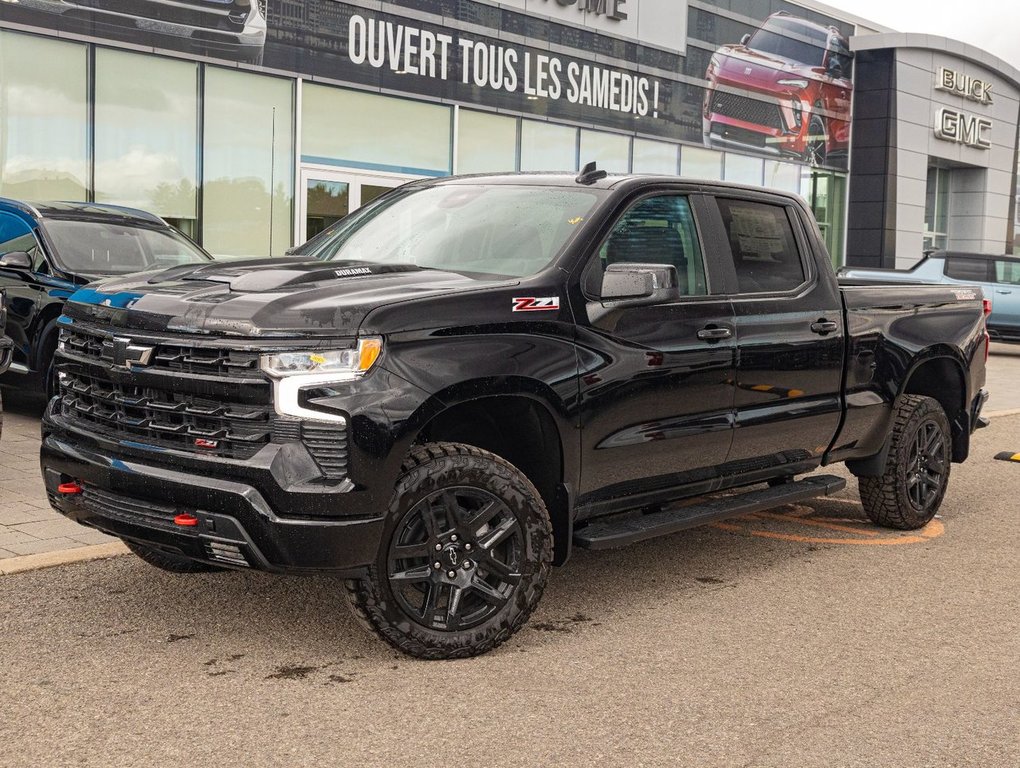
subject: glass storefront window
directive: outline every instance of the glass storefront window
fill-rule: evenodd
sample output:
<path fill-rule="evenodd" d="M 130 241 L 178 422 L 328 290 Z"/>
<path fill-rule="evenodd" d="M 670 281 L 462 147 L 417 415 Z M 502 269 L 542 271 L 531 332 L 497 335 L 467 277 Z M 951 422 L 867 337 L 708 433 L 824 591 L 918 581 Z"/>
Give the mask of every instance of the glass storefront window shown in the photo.
<path fill-rule="evenodd" d="M 87 199 L 88 163 L 87 49 L 85 45 L 48 39 L 6 31 L 0 32 L 0 195 L 27 200 L 83 200 Z"/>
<path fill-rule="evenodd" d="M 452 172 L 451 107 L 365 93 L 316 84 L 305 84 L 302 89 L 302 158 L 304 162 L 418 175 L 446 175 Z"/>
<path fill-rule="evenodd" d="M 796 164 L 770 160 L 765 162 L 765 174 L 764 187 L 800 194 L 801 182 L 801 166 Z"/>
<path fill-rule="evenodd" d="M 756 186 L 761 186 L 763 181 L 763 160 L 759 158 L 726 152 L 724 163 L 724 177 L 726 181 Z"/>
<path fill-rule="evenodd" d="M 598 131 L 580 130 L 580 161 L 582 166 L 593 161 L 597 163 L 597 167 L 610 173 L 628 173 L 630 169 L 630 137 Z"/>
<path fill-rule="evenodd" d="M 949 194 L 951 171 L 943 168 L 929 167 L 927 175 L 927 179 L 925 203 L 925 217 L 924 250 L 943 249 L 947 247 L 948 240 Z"/>
<path fill-rule="evenodd" d="M 208 66 L 205 75 L 202 238 L 204 247 L 215 255 L 263 257 L 282 254 L 291 245 L 293 176 L 293 82 L 287 79 L 256 75 Z"/>
<path fill-rule="evenodd" d="M 813 212 L 834 266 L 838 267 L 843 265 L 844 259 L 847 179 L 845 175 L 803 167 L 802 171 L 800 192 Z"/>
<path fill-rule="evenodd" d="M 516 168 L 517 140 L 517 119 L 512 117 L 461 109 L 458 118 L 457 163 L 456 170 L 458 174 L 501 172 L 513 172 Z"/>
<path fill-rule="evenodd" d="M 633 142 L 633 173 L 661 174 L 676 175 L 678 170 L 678 145 L 658 141 L 635 138 Z"/>
<path fill-rule="evenodd" d="M 98 48 L 96 53 L 95 118 L 95 198 L 97 202 L 108 202 L 140 208 L 162 216 L 192 234 L 197 212 L 196 191 L 198 152 L 198 81 L 197 64 L 152 56 Z"/>
<path fill-rule="evenodd" d="M 521 129 L 521 171 L 577 171 L 577 129 L 565 126 L 523 119 Z"/>
<path fill-rule="evenodd" d="M 680 154 L 680 167 L 682 176 L 695 179 L 716 180 L 722 180 L 722 153 L 710 149 L 691 146 L 682 146 Z"/>

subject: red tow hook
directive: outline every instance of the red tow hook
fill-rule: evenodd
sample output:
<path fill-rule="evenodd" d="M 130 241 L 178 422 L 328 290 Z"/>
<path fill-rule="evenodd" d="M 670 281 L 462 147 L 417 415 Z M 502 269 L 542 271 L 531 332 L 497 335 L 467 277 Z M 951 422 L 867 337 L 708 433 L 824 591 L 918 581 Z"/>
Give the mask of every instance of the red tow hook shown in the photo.
<path fill-rule="evenodd" d="M 193 515 L 188 513 L 182 513 L 175 516 L 173 520 L 175 524 L 179 526 L 190 527 L 197 526 L 199 523 L 199 519 Z"/>
<path fill-rule="evenodd" d="M 72 481 L 59 484 L 57 490 L 61 495 L 74 495 L 83 493 L 83 487 L 76 481 Z"/>

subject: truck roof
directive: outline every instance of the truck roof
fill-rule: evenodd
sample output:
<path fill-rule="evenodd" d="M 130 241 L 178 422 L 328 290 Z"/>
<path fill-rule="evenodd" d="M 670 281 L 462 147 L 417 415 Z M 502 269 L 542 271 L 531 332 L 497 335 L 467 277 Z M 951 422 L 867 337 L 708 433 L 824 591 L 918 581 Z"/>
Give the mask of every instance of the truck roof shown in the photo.
<path fill-rule="evenodd" d="M 464 175 L 434 178 L 413 182 L 408 186 L 418 185 L 425 186 L 465 184 L 522 184 L 540 186 L 554 186 L 610 190 L 639 188 L 643 186 L 657 186 L 665 182 L 687 186 L 694 190 L 722 190 L 742 193 L 760 193 L 764 191 L 794 199 L 799 199 L 798 195 L 787 191 L 764 188 L 758 186 L 664 174 L 611 174 L 587 183 L 580 183 L 576 173 L 551 172 L 523 172 L 517 173 Z"/>
<path fill-rule="evenodd" d="M 0 207 L 6 207 L 34 217 L 38 219 L 65 219 L 99 221 L 134 221 L 140 223 L 166 225 L 165 221 L 160 217 L 142 210 L 123 206 L 99 203 L 64 201 L 51 201 L 29 202 L 0 197 Z"/>

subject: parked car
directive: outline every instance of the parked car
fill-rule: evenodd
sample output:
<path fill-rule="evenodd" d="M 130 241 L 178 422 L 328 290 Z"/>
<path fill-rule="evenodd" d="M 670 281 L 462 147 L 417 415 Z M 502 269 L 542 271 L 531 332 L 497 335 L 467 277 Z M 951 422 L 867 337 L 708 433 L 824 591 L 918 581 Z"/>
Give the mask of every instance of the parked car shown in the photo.
<path fill-rule="evenodd" d="M 92 0 L 17 0 L 16 4 L 4 7 L 11 20 L 40 23 L 37 15 L 59 16 L 62 31 L 95 33 L 96 29 L 131 43 L 153 45 L 204 54 L 225 56 L 249 63 L 261 64 L 267 31 L 266 16 L 266 0 L 131 0 L 127 3 Z M 53 26 L 53 22 L 47 21 L 44 26 Z"/>
<path fill-rule="evenodd" d="M 51 364 L 57 343 L 57 321 L 69 296 L 85 284 L 98 278 L 212 260 L 205 251 L 157 216 L 139 210 L 109 205 L 67 202 L 29 203 L 0 198 L 0 288 L 6 289 L 8 302 L 8 335 L 13 341 L 13 362 L 0 383 L 55 393 L 55 372 Z"/>
<path fill-rule="evenodd" d="M 521 628 L 540 600 L 551 566 L 567 561 L 572 545 L 593 550 L 621 546 L 729 517 L 836 492 L 846 485 L 840 476 L 802 474 L 842 461 L 858 476 L 865 513 L 879 525 L 918 529 L 936 515 L 954 462 L 964 461 L 983 406 L 987 340 L 981 292 L 944 286 L 839 286 L 811 211 L 799 197 L 749 187 L 650 176 L 612 177 L 588 167 L 581 175 L 509 175 L 437 179 L 411 183 L 353 213 L 310 257 L 176 267 L 161 273 L 109 279 L 71 297 L 60 323 L 60 393 L 44 412 L 41 464 L 53 508 L 74 520 L 121 537 L 138 556 L 161 569 L 182 572 L 235 568 L 342 575 L 353 608 L 382 638 L 407 654 L 433 659 L 488 652 Z M 628 561 L 639 570 L 643 552 Z"/>
<path fill-rule="evenodd" d="M 861 283 L 874 280 L 881 282 L 938 283 L 953 285 L 980 285 L 986 299 L 991 300 L 991 313 L 988 319 L 988 331 L 993 340 L 1020 344 L 1020 258 L 1008 255 L 984 254 L 950 251 L 936 251 L 928 254 L 908 270 L 867 269 L 855 267 L 843 267 L 837 272 L 842 280 Z"/>
<path fill-rule="evenodd" d="M 738 145 L 798 157 L 814 165 L 846 163 L 849 144 L 852 90 L 852 57 L 847 40 L 835 27 L 826 27 L 781 11 L 768 17 L 756 32 L 744 36 L 739 44 L 723 45 L 712 56 L 707 70 L 703 112 L 705 145 Z"/>

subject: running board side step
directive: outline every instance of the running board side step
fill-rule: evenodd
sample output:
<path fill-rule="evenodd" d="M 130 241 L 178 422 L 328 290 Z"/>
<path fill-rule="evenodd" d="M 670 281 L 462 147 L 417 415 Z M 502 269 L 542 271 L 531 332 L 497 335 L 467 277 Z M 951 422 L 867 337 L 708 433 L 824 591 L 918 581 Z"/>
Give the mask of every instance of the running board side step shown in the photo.
<path fill-rule="evenodd" d="M 618 548 L 642 541 L 718 521 L 810 499 L 832 495 L 846 488 L 846 479 L 833 475 L 816 475 L 797 481 L 727 497 L 712 499 L 699 504 L 660 511 L 616 521 L 597 521 L 575 531 L 573 540 L 575 545 L 583 549 L 598 550 Z"/>

